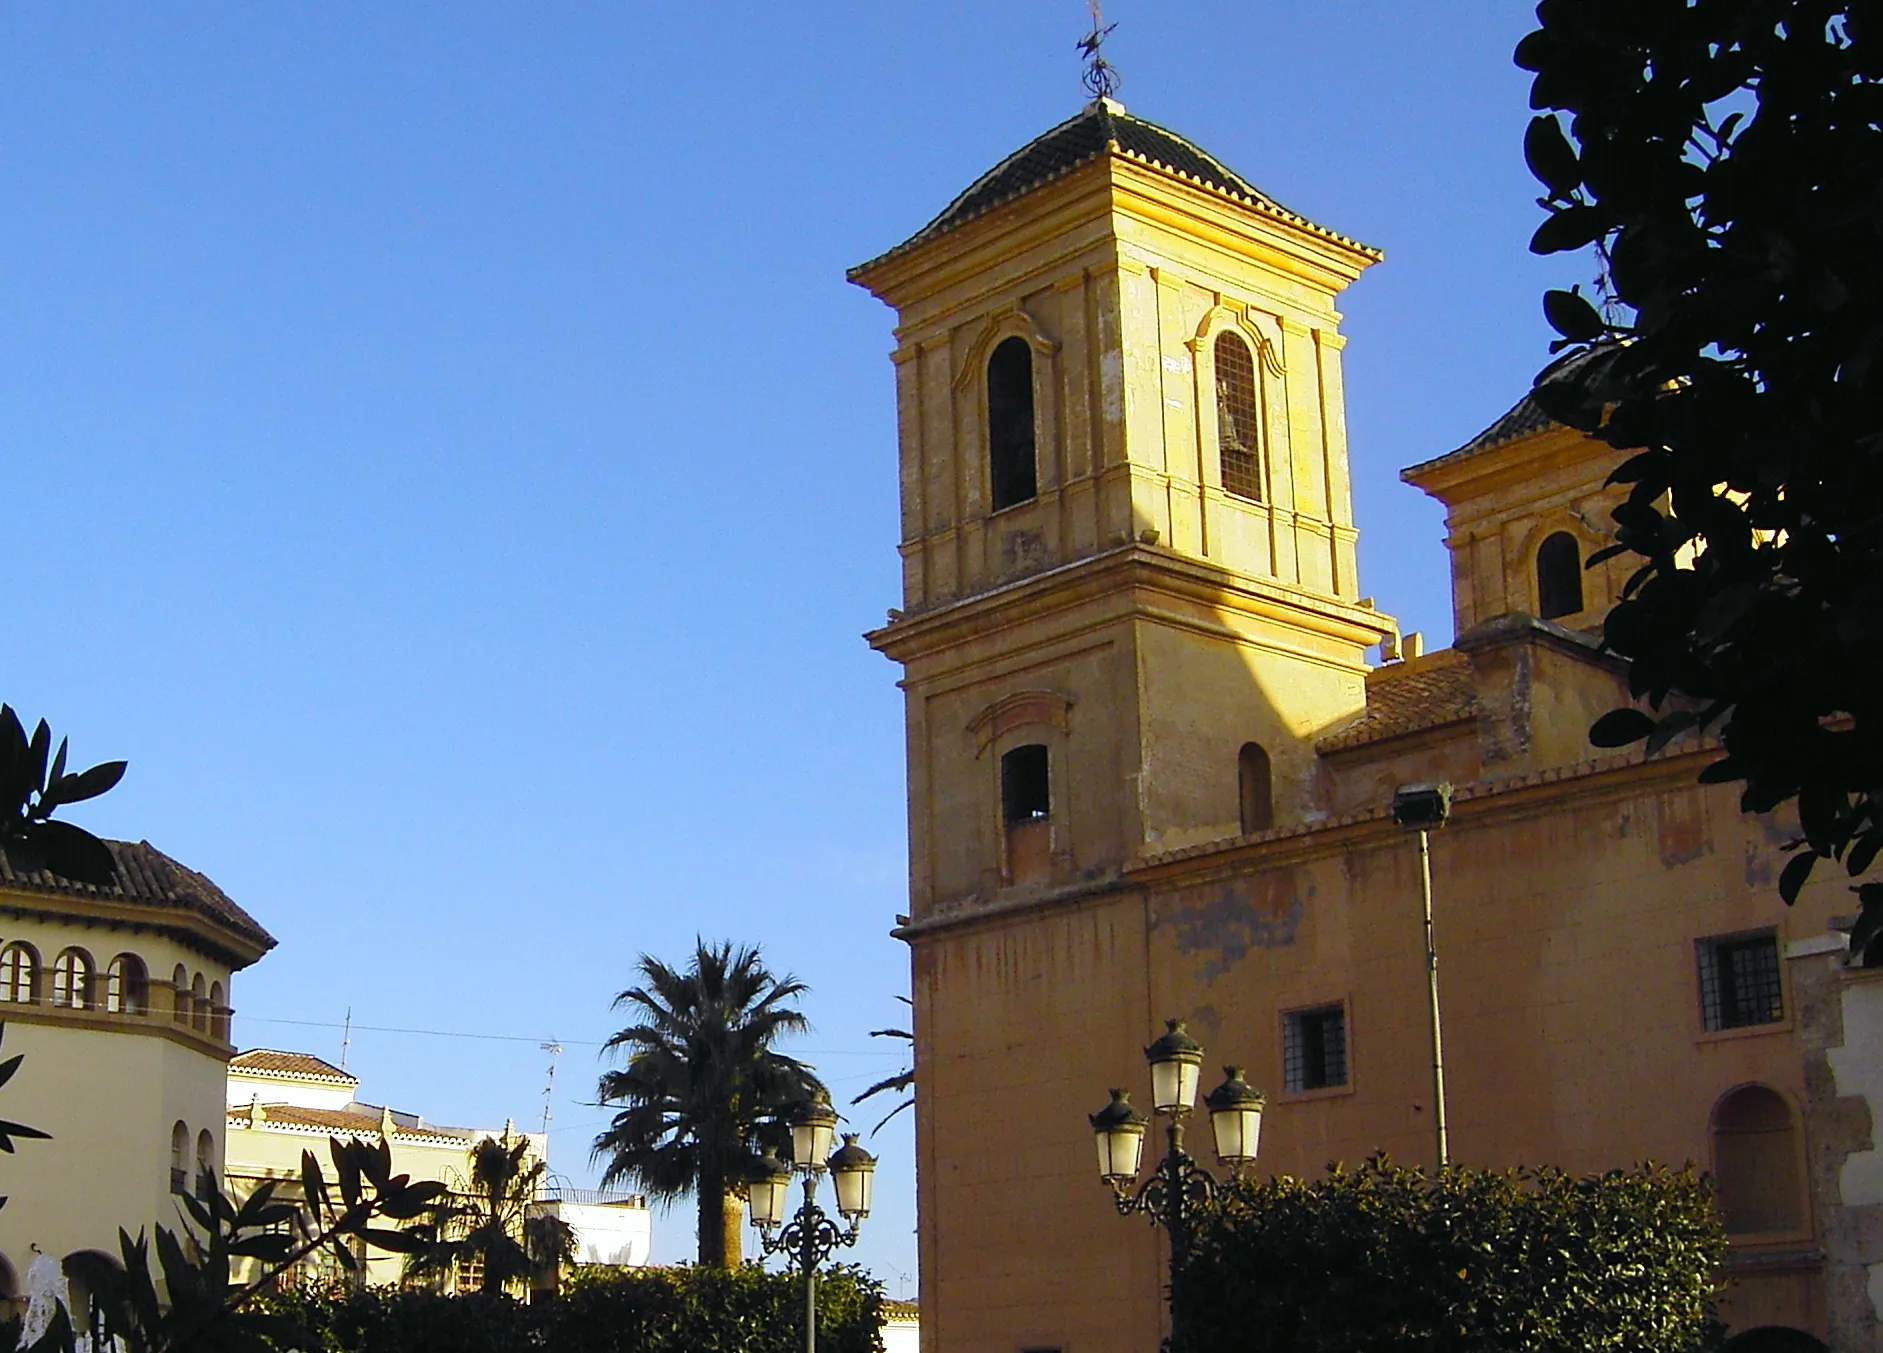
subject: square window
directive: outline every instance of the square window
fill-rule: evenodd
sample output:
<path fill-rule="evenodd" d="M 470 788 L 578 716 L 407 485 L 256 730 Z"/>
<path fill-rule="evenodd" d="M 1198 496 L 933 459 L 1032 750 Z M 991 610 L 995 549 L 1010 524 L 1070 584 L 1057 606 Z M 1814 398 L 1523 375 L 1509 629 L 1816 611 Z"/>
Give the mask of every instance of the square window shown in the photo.
<path fill-rule="evenodd" d="M 1348 1081 L 1347 1044 L 1344 1006 L 1331 1006 L 1286 1013 L 1283 1017 L 1283 1077 L 1285 1092 L 1301 1092 L 1345 1085 Z"/>
<path fill-rule="evenodd" d="M 1709 1032 L 1780 1022 L 1784 1017 L 1780 966 L 1775 931 L 1703 939 L 1697 942 L 1702 1014 L 1705 1029 Z"/>

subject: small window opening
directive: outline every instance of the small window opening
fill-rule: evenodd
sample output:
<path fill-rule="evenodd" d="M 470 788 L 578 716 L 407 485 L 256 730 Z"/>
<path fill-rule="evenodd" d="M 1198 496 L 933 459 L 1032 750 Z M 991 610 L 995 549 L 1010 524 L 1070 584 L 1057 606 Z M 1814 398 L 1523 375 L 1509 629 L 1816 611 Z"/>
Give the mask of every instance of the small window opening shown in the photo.
<path fill-rule="evenodd" d="M 1051 812 L 1049 759 L 1047 747 L 1038 743 L 1010 749 L 1001 759 L 1001 779 L 1004 820 L 1009 826 L 1048 818 Z"/>
<path fill-rule="evenodd" d="M 186 967 L 180 964 L 174 968 L 172 981 L 173 1001 L 173 1017 L 177 1023 L 188 1023 L 191 1019 L 189 977 Z"/>
<path fill-rule="evenodd" d="M 105 1005 L 108 1013 L 143 1014 L 148 1010 L 149 979 L 145 965 L 136 955 L 125 953 L 115 957 L 107 970 L 105 988 Z"/>
<path fill-rule="evenodd" d="M 1803 1228 L 1802 1190 L 1798 1156 L 1797 1126 L 1789 1105 L 1774 1090 L 1754 1084 L 1734 1091 L 1718 1104 L 1713 1115 L 1712 1132 L 1717 1197 L 1726 1232 L 1735 1235 L 1797 1231 Z"/>
<path fill-rule="evenodd" d="M 1316 1009 L 1290 1012 L 1284 1016 L 1283 1078 L 1285 1091 L 1296 1092 L 1346 1085 L 1348 1078 L 1344 1006 L 1335 1005 Z"/>
<path fill-rule="evenodd" d="M 27 944 L 15 942 L 0 952 L 0 999 L 15 1003 L 33 1003 L 37 997 L 36 985 L 38 961 L 36 952 Z"/>
<path fill-rule="evenodd" d="M 1579 543 L 1569 532 L 1556 532 L 1543 541 L 1537 553 L 1537 578 L 1540 617 L 1547 620 L 1577 613 L 1584 609 L 1582 586 L 1582 564 Z"/>
<path fill-rule="evenodd" d="M 207 1033 L 209 1022 L 209 1009 L 205 979 L 199 971 L 193 977 L 190 989 L 190 1022 L 196 1030 Z"/>
<path fill-rule="evenodd" d="M 1759 934 L 1707 939 L 1697 942 L 1703 1023 L 1708 1032 L 1779 1022 L 1784 1018 L 1781 972 L 1774 931 Z"/>
<path fill-rule="evenodd" d="M 222 984 L 218 981 L 211 984 L 209 995 L 210 1010 L 209 1023 L 211 1035 L 221 1040 L 227 1041 L 229 1030 L 229 1013 Z"/>
<path fill-rule="evenodd" d="M 1273 825 L 1272 772 L 1269 755 L 1261 745 L 1252 742 L 1242 745 L 1238 759 L 1241 832 L 1247 834 L 1266 830 Z"/>
<path fill-rule="evenodd" d="M 214 1139 L 206 1128 L 197 1138 L 195 1193 L 200 1200 L 207 1201 L 213 1196 L 216 1188 L 215 1153 Z"/>
<path fill-rule="evenodd" d="M 992 503 L 994 511 L 1033 499 L 1037 493 L 1032 353 L 1027 341 L 1015 335 L 996 345 L 987 367 L 987 404 Z"/>
<path fill-rule="evenodd" d="M 171 1132 L 170 1187 L 173 1193 L 182 1194 L 188 1191 L 187 1155 L 189 1151 L 190 1139 L 187 1125 L 179 1119 L 174 1125 Z"/>
<path fill-rule="evenodd" d="M 69 947 L 56 956 L 52 977 L 52 1005 L 60 1007 L 78 1009 L 89 1008 L 91 1001 L 92 960 L 84 951 Z"/>
<path fill-rule="evenodd" d="M 1221 480 L 1226 493 L 1252 501 L 1262 502 L 1259 429 L 1259 404 L 1257 399 L 1254 362 L 1248 346 L 1238 335 L 1225 331 L 1216 338 L 1213 349 L 1216 381 L 1219 457 Z"/>

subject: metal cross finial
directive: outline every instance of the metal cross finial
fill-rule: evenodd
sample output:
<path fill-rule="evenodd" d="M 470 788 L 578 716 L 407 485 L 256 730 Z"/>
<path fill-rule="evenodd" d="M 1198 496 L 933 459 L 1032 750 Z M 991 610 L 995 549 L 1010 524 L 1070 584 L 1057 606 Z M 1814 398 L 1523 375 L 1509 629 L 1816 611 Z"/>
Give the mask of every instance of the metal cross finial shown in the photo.
<path fill-rule="evenodd" d="M 1106 26 L 1103 21 L 1101 0 L 1087 0 L 1092 20 L 1092 31 L 1077 43 L 1077 47 L 1086 57 L 1087 67 L 1082 77 L 1083 86 L 1094 99 L 1110 99 L 1122 82 L 1115 67 L 1103 57 L 1101 47 L 1106 38 L 1117 26 L 1116 22 Z"/>

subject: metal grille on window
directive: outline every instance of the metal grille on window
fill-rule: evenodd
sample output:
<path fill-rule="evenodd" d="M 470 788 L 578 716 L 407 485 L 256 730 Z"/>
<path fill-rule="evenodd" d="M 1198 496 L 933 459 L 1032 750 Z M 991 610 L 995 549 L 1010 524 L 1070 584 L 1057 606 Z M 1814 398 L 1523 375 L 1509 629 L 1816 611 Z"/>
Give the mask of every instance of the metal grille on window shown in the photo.
<path fill-rule="evenodd" d="M 1784 1018 L 1781 976 L 1775 935 L 1770 932 L 1758 935 L 1702 940 L 1699 945 L 1701 997 L 1704 1028 L 1714 1031 L 1779 1022 Z"/>
<path fill-rule="evenodd" d="M 1259 452 L 1259 413 L 1253 357 L 1247 344 L 1235 334 L 1224 332 L 1218 336 L 1213 347 L 1217 394 L 1218 439 L 1222 485 L 1229 494 L 1252 501 L 1263 501 Z"/>
<path fill-rule="evenodd" d="M 1284 1016 L 1283 1080 L 1285 1091 L 1296 1092 L 1347 1084 L 1347 1065 L 1344 1008 L 1339 1005 L 1312 1010 L 1290 1012 Z"/>

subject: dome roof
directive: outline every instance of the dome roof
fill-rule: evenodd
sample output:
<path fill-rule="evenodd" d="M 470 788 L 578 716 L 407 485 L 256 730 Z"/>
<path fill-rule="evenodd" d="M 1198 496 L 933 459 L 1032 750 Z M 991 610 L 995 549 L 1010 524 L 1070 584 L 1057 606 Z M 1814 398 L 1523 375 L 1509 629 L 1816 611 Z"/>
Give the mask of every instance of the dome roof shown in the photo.
<path fill-rule="evenodd" d="M 886 258 L 934 238 L 1110 151 L 1149 163 L 1245 202 L 1300 219 L 1200 147 L 1163 127 L 1134 116 L 1112 99 L 1099 99 L 1084 107 L 1078 114 L 1043 133 L 981 175 L 914 236 L 881 257 Z M 872 266 L 865 263 L 851 275 Z"/>

